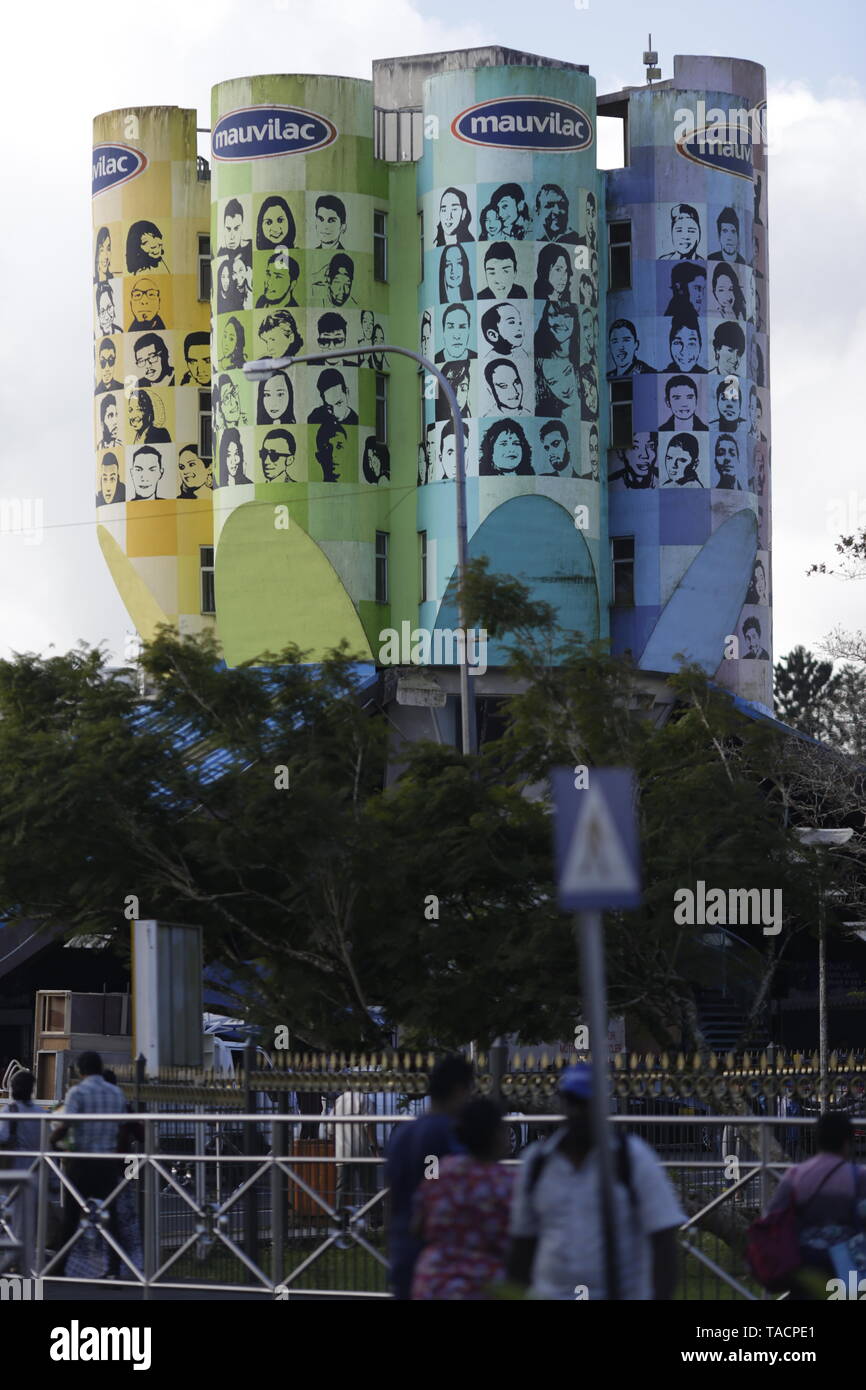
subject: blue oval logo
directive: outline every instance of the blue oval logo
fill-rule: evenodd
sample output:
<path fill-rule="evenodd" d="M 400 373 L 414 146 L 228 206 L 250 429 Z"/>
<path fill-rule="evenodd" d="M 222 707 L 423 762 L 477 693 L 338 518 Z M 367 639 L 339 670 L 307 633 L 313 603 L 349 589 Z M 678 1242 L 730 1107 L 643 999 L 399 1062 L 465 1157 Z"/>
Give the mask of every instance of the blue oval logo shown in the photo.
<path fill-rule="evenodd" d="M 213 158 L 224 161 L 258 159 L 298 153 L 302 154 L 326 147 L 335 141 L 338 135 L 337 127 L 327 118 L 305 110 L 289 106 L 253 106 L 229 112 L 220 118 L 213 130 L 211 145 Z"/>
<path fill-rule="evenodd" d="M 147 157 L 144 153 L 129 146 L 109 143 L 103 143 L 93 146 L 92 163 L 92 197 L 128 181 L 143 171 L 147 164 Z"/>
<path fill-rule="evenodd" d="M 754 175 L 754 150 L 756 146 L 767 144 L 766 105 L 763 101 L 753 108 L 741 107 L 706 109 L 705 103 L 700 100 L 694 113 L 686 109 L 678 113 L 679 127 L 675 133 L 675 146 L 679 154 L 692 162 L 751 181 Z"/>
<path fill-rule="evenodd" d="M 461 112 L 451 123 L 452 134 L 465 142 L 477 145 L 511 149 L 573 152 L 587 148 L 593 141 L 593 128 L 589 117 L 581 108 L 564 101 L 539 97 L 518 97 L 510 96 L 479 103 Z"/>

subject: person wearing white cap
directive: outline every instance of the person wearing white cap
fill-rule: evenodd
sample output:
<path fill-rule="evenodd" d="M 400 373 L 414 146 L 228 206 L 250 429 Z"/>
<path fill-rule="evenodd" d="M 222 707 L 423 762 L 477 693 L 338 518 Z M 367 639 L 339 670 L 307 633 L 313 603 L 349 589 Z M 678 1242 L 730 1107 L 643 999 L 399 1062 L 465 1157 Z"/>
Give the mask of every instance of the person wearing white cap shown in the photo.
<path fill-rule="evenodd" d="M 581 1063 L 564 1071 L 559 1088 L 566 1123 L 552 1135 L 528 1149 L 517 1181 L 511 1215 L 507 1281 L 528 1289 L 530 1298 L 549 1300 L 603 1299 L 607 1297 L 600 1175 L 591 1126 L 592 1070 Z M 676 1229 L 686 1220 L 672 1186 L 653 1150 L 637 1137 L 616 1131 L 612 1137 L 614 1160 L 614 1218 L 620 1299 L 630 1300 L 670 1299 L 673 1295 L 676 1279 Z"/>

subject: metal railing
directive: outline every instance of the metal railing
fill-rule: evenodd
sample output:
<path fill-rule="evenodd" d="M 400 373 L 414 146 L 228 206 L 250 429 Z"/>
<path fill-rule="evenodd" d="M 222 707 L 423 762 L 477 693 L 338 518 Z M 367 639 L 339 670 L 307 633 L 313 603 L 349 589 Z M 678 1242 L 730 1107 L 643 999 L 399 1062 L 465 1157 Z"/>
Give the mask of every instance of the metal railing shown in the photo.
<path fill-rule="evenodd" d="M 51 1150 L 48 1133 L 58 1116 L 32 1117 L 40 1126 L 40 1148 L 0 1153 L 0 1258 L 14 1259 L 19 1274 L 47 1289 L 111 1279 L 113 1288 L 144 1298 L 192 1290 L 265 1297 L 387 1298 L 387 1212 L 383 1156 L 358 1153 L 351 1128 L 382 1135 L 397 1125 L 412 1122 L 413 1115 L 330 1115 L 233 1114 L 229 1139 L 226 1114 L 185 1114 L 181 1122 L 194 1139 L 186 1152 L 166 1152 L 163 1145 L 181 1116 L 154 1112 L 119 1116 L 75 1115 L 75 1127 L 110 1121 L 140 1122 L 144 1134 L 139 1150 L 126 1153 Z M 747 1274 L 743 1254 L 748 1223 L 764 1207 L 780 1174 L 810 1150 L 815 1126 L 802 1118 L 682 1115 L 612 1115 L 612 1122 L 653 1139 L 687 1216 L 681 1230 L 680 1297 L 755 1299 L 764 1296 Z M 522 1148 L 563 1121 L 561 1115 L 506 1115 L 520 1164 Z M 33 1210 L 25 1210 L 35 1183 L 35 1238 L 29 1235 Z M 9 1173 L 11 1160 L 30 1160 L 27 1171 Z M 319 1131 L 316 1139 L 297 1138 L 301 1124 Z"/>

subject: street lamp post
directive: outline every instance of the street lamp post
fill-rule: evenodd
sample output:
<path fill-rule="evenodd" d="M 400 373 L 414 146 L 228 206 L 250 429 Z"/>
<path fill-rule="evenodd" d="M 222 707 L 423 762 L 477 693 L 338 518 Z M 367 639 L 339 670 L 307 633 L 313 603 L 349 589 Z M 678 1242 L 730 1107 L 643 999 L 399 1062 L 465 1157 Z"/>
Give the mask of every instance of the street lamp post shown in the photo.
<path fill-rule="evenodd" d="M 821 1111 L 825 1111 L 829 1092 L 828 1059 L 827 977 L 826 970 L 826 909 L 822 864 L 822 873 L 819 882 L 818 910 L 818 995 L 819 1033 L 819 1098 Z M 846 844 L 853 836 L 853 828 L 820 829 L 804 827 L 794 830 L 803 846 L 821 848 L 825 850 Z"/>
<path fill-rule="evenodd" d="M 244 364 L 244 372 L 252 381 L 264 377 L 276 370 L 286 370 L 303 363 L 325 365 L 336 359 L 355 359 L 363 355 L 401 355 L 418 363 L 425 372 L 433 374 L 445 396 L 454 428 L 455 450 L 456 513 L 458 593 L 458 620 L 463 637 L 460 646 L 461 744 L 464 757 L 476 752 L 477 738 L 474 691 L 469 675 L 468 660 L 468 630 L 463 590 L 468 559 L 466 498 L 465 448 L 462 415 L 453 388 L 438 366 L 422 355 L 401 346 L 386 344 L 368 346 L 359 345 L 351 349 L 327 349 L 327 353 L 274 359 L 258 359 Z"/>

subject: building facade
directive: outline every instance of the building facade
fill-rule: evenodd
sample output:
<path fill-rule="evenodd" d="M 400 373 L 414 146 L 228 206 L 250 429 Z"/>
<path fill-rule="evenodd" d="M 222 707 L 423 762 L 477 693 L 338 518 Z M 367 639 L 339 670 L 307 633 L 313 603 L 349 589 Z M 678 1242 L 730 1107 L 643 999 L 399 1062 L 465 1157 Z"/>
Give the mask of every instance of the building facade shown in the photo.
<path fill-rule="evenodd" d="M 95 120 L 94 183 L 95 406 L 99 538 L 114 579 L 142 637 L 166 619 L 189 631 L 213 621 L 230 664 L 296 643 L 314 659 L 344 639 L 361 659 L 405 666 L 383 634 L 456 629 L 455 427 L 435 378 L 408 359 L 374 350 L 387 342 L 423 353 L 444 373 L 457 395 L 466 450 L 468 549 L 556 606 L 563 626 L 629 651 L 646 672 L 671 673 L 684 657 L 748 700 L 770 707 L 769 372 L 763 69 L 741 60 L 675 58 L 674 78 L 600 97 L 585 66 L 494 48 L 375 62 L 372 81 L 314 76 L 261 76 L 224 82 L 213 90 L 210 171 L 196 158 L 194 113 L 169 107 L 109 113 Z M 598 117 L 622 123 L 623 168 L 599 168 Z M 322 353 L 320 361 L 247 377 L 244 362 Z M 496 694 L 504 653 L 491 643 L 477 691 Z M 453 657 L 441 656 L 443 685 L 449 690 Z M 350 360 L 329 353 L 370 347 Z"/>

